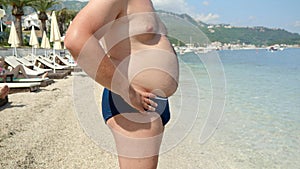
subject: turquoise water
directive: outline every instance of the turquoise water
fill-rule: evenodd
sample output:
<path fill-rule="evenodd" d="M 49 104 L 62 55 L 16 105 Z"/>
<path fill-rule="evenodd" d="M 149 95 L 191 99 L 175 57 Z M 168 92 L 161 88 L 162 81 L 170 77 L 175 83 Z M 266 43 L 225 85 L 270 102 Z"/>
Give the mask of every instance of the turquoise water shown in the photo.
<path fill-rule="evenodd" d="M 223 117 L 216 132 L 207 144 L 212 147 L 215 147 L 216 152 L 211 152 L 210 155 L 223 163 L 224 168 L 299 168 L 300 164 L 300 69 L 300 49 L 286 49 L 282 51 L 275 52 L 271 52 L 261 49 L 259 50 L 249 50 L 219 51 L 218 54 L 223 64 L 226 77 L 226 102 Z M 180 57 L 182 61 L 190 66 L 197 75 L 201 96 L 203 102 L 209 102 L 211 95 L 210 82 L 208 79 L 207 72 L 198 57 L 193 54 L 186 54 Z M 199 123 L 203 124 L 204 115 L 200 110 Z M 208 111 L 204 108 L 203 112 Z M 205 143 L 202 148 L 205 147 Z"/>

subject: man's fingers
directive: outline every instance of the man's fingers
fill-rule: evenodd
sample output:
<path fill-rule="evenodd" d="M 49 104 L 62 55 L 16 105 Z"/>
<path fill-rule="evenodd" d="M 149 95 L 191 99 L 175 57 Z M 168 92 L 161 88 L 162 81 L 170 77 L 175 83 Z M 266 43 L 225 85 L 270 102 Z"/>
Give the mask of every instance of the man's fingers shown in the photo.
<path fill-rule="evenodd" d="M 150 105 L 144 102 L 143 105 L 144 109 L 147 111 L 155 111 L 156 109 Z"/>
<path fill-rule="evenodd" d="M 150 98 L 154 98 L 157 96 L 152 93 L 146 92 L 141 92 L 141 94 L 143 97 Z"/>
<path fill-rule="evenodd" d="M 150 99 L 148 98 L 144 98 L 143 101 L 143 106 L 145 110 L 151 111 L 155 111 L 157 106 L 158 106 L 157 103 L 156 103 Z"/>
<path fill-rule="evenodd" d="M 147 104 L 153 106 L 151 107 L 156 107 L 159 105 L 157 103 L 148 98 L 144 98 L 144 102 L 147 103 Z"/>
<path fill-rule="evenodd" d="M 150 111 L 155 111 L 157 106 L 159 106 L 150 98 L 155 98 L 156 96 L 155 94 L 147 92 L 142 90 L 137 87 L 138 88 L 134 88 L 135 94 L 135 98 L 131 98 L 131 105 L 137 109 L 137 110 L 141 112 Z"/>

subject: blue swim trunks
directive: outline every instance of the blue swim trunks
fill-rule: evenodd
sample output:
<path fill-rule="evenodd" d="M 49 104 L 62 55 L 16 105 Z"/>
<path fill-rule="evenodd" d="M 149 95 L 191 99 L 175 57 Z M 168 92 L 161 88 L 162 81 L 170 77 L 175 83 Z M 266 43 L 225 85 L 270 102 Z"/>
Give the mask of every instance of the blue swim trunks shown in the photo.
<path fill-rule="evenodd" d="M 129 113 L 130 112 L 138 112 L 137 110 L 133 108 L 118 95 L 105 88 L 103 92 L 102 99 L 102 114 L 105 121 L 106 123 L 109 118 L 110 118 L 123 112 Z M 158 104 L 158 108 L 157 106 L 156 111 L 160 115 L 163 125 L 166 125 L 170 119 L 170 113 L 168 100 L 169 99 L 160 97 L 155 97 L 157 98 L 151 99 Z"/>

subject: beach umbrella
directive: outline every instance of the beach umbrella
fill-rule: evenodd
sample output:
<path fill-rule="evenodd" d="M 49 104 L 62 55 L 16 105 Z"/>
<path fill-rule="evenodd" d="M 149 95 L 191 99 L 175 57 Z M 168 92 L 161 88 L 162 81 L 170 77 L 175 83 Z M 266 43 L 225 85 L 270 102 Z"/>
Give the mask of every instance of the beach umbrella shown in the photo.
<path fill-rule="evenodd" d="M 61 35 L 59 30 L 58 23 L 56 18 L 55 11 L 53 11 L 51 17 L 51 23 L 50 38 L 50 42 L 53 42 L 53 61 L 55 65 L 55 50 L 58 49 L 62 49 L 61 42 Z M 55 68 L 54 71 L 55 73 Z"/>
<path fill-rule="evenodd" d="M 50 49 L 51 48 L 50 44 L 49 39 L 47 36 L 45 30 L 43 33 L 41 45 L 41 48 Z"/>
<path fill-rule="evenodd" d="M 0 17 L 1 19 L 4 15 L 5 17 L 5 10 L 4 9 L 0 9 Z"/>
<path fill-rule="evenodd" d="M 29 45 L 33 46 L 32 47 L 32 59 L 33 61 L 34 49 L 35 49 L 39 47 L 39 44 L 38 39 L 35 32 L 34 26 L 32 26 L 30 38 Z"/>
<path fill-rule="evenodd" d="M 12 22 L 10 31 L 9 40 L 8 38 L 8 43 L 12 45 L 10 46 L 14 48 L 13 52 L 14 53 L 12 54 L 17 56 L 17 52 L 16 47 L 18 47 L 20 43 L 20 41 L 18 37 L 14 23 L 15 22 Z"/>
<path fill-rule="evenodd" d="M 61 35 L 59 30 L 58 23 L 56 18 L 55 11 L 53 11 L 51 17 L 51 25 L 50 38 L 50 42 L 53 42 L 53 47 L 54 51 L 56 49 L 62 49 L 61 42 Z"/>
<path fill-rule="evenodd" d="M 2 17 L 4 17 L 6 13 L 5 14 L 5 10 L 1 9 L 0 10 L 0 21 L 1 27 L 0 31 L 2 32 L 3 31 L 2 22 Z"/>
<path fill-rule="evenodd" d="M 45 49 L 50 49 L 51 48 L 50 44 L 49 39 L 47 36 L 45 30 L 43 33 L 41 44 L 41 48 L 44 48 L 45 50 L 45 58 L 47 55 L 47 50 Z"/>

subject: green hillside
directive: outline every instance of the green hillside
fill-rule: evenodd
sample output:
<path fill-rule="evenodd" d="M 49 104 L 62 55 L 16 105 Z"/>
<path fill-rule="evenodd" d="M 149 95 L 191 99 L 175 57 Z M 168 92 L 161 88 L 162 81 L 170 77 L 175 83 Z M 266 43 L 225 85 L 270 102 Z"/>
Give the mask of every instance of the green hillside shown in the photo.
<path fill-rule="evenodd" d="M 253 44 L 257 46 L 268 46 L 274 44 L 285 44 L 289 45 L 300 44 L 300 35 L 296 33 L 291 33 L 285 30 L 281 29 L 272 29 L 264 27 L 234 27 L 227 24 L 212 25 L 197 21 L 188 14 L 179 14 L 160 10 L 156 10 L 158 11 L 160 17 L 167 27 L 168 29 L 168 34 L 173 43 L 181 43 L 179 42 L 187 43 L 191 42 L 201 44 L 205 44 L 217 41 L 222 43 L 241 44 Z M 70 10 L 78 11 L 82 9 L 88 2 L 72 1 L 62 1 L 61 0 L 62 4 L 55 6 L 53 10 L 59 10 L 63 8 L 66 8 Z M 7 9 L 8 20 L 13 19 L 10 13 L 11 9 Z M 28 8 L 24 9 L 26 14 L 33 12 L 32 8 Z"/>
<path fill-rule="evenodd" d="M 74 0 L 76 1 L 63 1 L 62 3 L 64 7 L 69 9 L 70 10 L 74 10 L 78 11 L 82 9 L 87 3 L 88 2 L 82 2 L 78 1 Z"/>
<path fill-rule="evenodd" d="M 247 27 L 237 27 L 227 28 L 223 26 L 219 26 L 221 27 L 217 27 L 210 29 L 204 27 L 200 28 L 209 38 L 212 41 L 218 41 L 224 43 L 238 43 L 253 44 L 257 46 L 261 46 L 264 45 L 266 46 L 274 44 L 289 44 L 291 45 L 296 44 L 300 44 L 300 35 L 295 33 L 291 33 L 286 31 L 282 29 L 273 29 L 262 27 L 255 27 L 251 28 Z M 214 31 L 213 33 L 210 31 Z"/>
<path fill-rule="evenodd" d="M 234 27 L 227 24 L 211 25 L 201 22 L 196 21 L 190 16 L 186 14 L 178 14 L 159 10 L 156 12 L 160 13 L 160 16 L 164 22 L 167 26 L 172 35 L 177 35 L 174 37 L 186 43 L 190 42 L 188 38 L 192 38 L 193 42 L 204 43 L 208 41 L 213 42 L 217 41 L 222 43 L 241 44 L 253 44 L 257 46 L 266 46 L 274 44 L 287 44 L 291 45 L 296 44 L 300 44 L 300 35 L 296 33 L 291 33 L 285 30 L 281 29 L 272 29 L 264 27 Z M 197 28 L 198 30 L 194 29 Z"/>

